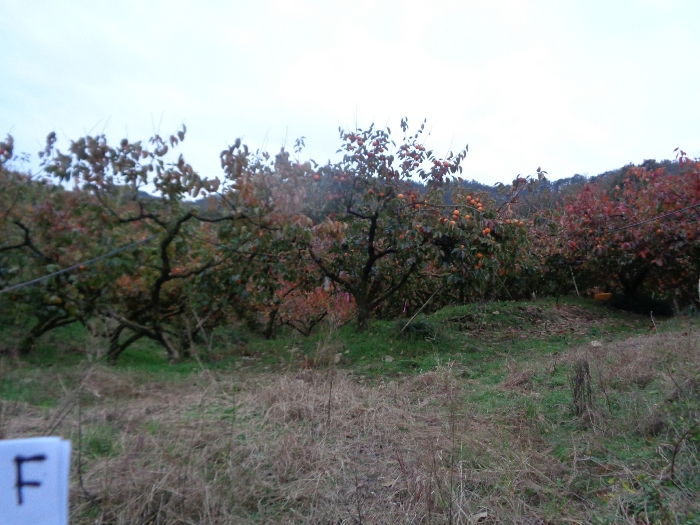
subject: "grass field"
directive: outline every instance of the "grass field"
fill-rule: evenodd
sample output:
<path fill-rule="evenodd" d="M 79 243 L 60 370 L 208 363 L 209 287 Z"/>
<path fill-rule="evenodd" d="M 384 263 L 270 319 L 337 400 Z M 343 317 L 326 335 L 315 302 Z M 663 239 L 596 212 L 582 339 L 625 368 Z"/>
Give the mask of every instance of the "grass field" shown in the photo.
<path fill-rule="evenodd" d="M 358 333 L 351 327 L 325 326 L 309 339 L 283 332 L 277 340 L 265 341 L 231 328 L 210 335 L 197 347 L 199 358 L 170 366 L 157 347 L 146 344 L 127 351 L 116 366 L 107 366 L 94 357 L 102 343 L 74 327 L 47 336 L 33 356 L 22 361 L 0 356 L 0 438 L 56 434 L 72 440 L 71 523 L 159 524 L 164 523 L 321 523 L 326 524 L 469 523 L 700 523 L 700 321 L 689 316 L 660 320 L 606 309 L 584 299 L 459 306 L 418 318 L 402 333 L 406 321 L 373 323 L 368 332 Z M 15 335 L 8 329 L 1 334 L 6 343 Z"/>

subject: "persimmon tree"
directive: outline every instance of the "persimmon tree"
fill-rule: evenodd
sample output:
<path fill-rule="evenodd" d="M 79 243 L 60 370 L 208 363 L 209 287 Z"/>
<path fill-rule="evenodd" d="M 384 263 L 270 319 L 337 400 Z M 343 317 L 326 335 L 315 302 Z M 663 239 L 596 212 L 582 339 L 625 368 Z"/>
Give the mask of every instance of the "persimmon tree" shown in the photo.
<path fill-rule="evenodd" d="M 61 186 L 56 186 L 9 169 L 7 164 L 12 158 L 12 141 L 9 137 L 0 147 L 4 153 L 0 167 L 0 229 L 3 233 L 3 241 L 0 245 L 0 286 L 5 289 L 79 263 L 83 260 L 100 255 L 100 241 L 105 241 L 104 233 L 93 222 L 91 216 L 98 203 L 83 194 L 64 190 Z M 37 339 L 50 330 L 79 321 L 83 322 L 93 314 L 99 294 L 94 277 L 85 267 L 78 267 L 75 272 L 60 274 L 50 279 L 39 281 L 30 286 L 15 288 L 0 296 L 0 308 L 7 314 L 23 320 L 23 335 L 18 345 L 20 353 L 25 354 L 31 351 Z M 27 319 L 35 320 L 33 325 L 28 325 Z"/>
<path fill-rule="evenodd" d="M 456 299 L 460 303 L 499 297 L 512 299 L 519 296 L 529 295 L 526 273 L 532 270 L 534 263 L 531 250 L 530 220 L 518 216 L 519 196 L 526 191 L 532 191 L 545 178 L 546 172 L 538 168 L 536 175 L 525 177 L 519 176 L 509 185 L 500 185 L 499 190 L 504 199 L 498 203 L 486 194 L 460 189 L 453 192 L 452 203 L 454 209 L 440 220 L 443 227 L 447 225 L 451 235 L 443 237 L 450 250 L 449 254 L 445 252 L 440 261 L 443 273 L 443 282 L 447 289 L 455 290 L 459 295 Z M 439 270 L 435 265 L 433 271 Z"/>
<path fill-rule="evenodd" d="M 621 185 L 607 191 L 594 184 L 588 184 L 576 195 L 572 197 L 554 218 L 556 241 L 549 244 L 549 255 L 560 257 L 577 269 L 589 286 L 617 290 L 630 297 L 637 295 L 643 289 L 659 297 L 676 297 L 686 302 L 696 297 L 697 277 L 700 273 L 700 162 L 689 158 L 680 151 L 681 174 L 671 175 L 662 167 L 644 166 L 629 168 Z"/>
<path fill-rule="evenodd" d="M 242 258 L 247 264 L 240 271 L 225 264 L 217 273 L 230 283 L 227 300 L 242 319 L 252 328 L 259 329 L 266 338 L 274 337 L 275 329 L 280 323 L 278 315 L 291 291 L 304 292 L 312 290 L 315 284 L 306 260 L 301 252 L 305 242 L 311 238 L 312 220 L 304 214 L 308 185 L 313 179 L 313 169 L 310 163 L 298 163 L 283 149 L 274 157 L 266 153 L 252 153 L 238 141 L 222 153 L 221 159 L 225 174 L 224 188 L 220 192 L 222 207 L 231 211 L 238 210 L 243 219 L 223 225 L 220 230 L 220 249 L 228 262 Z"/>
<path fill-rule="evenodd" d="M 171 360 L 177 359 L 183 346 L 174 341 L 181 336 L 182 325 L 175 320 L 185 314 L 186 302 L 185 283 L 221 263 L 204 242 L 187 242 L 200 224 L 219 219 L 206 217 L 195 207 L 184 200 L 185 196 L 195 197 L 201 192 L 213 192 L 218 188 L 219 180 L 200 177 L 181 155 L 176 160 L 168 161 L 167 152 L 185 138 L 185 127 L 167 140 L 155 135 L 147 145 L 123 139 L 117 147 L 111 147 L 104 136 L 81 138 L 71 143 L 65 154 L 56 147 L 56 136 L 52 132 L 47 138 L 46 148 L 41 153 L 45 173 L 63 182 L 74 181 L 75 193 L 96 204 L 84 212 L 91 216 L 93 228 L 86 236 L 102 249 L 138 240 L 150 235 L 158 235 L 151 242 L 95 265 L 91 270 L 103 277 L 99 283 L 101 299 L 96 307 L 99 314 L 113 320 L 108 355 L 112 360 L 139 338 L 146 337 L 162 344 Z M 93 233 L 99 232 L 109 232 L 109 241 L 100 243 Z M 108 276 L 118 270 L 120 275 L 105 279 L 104 268 L 109 268 Z M 144 192 L 147 187 L 152 193 Z"/>
<path fill-rule="evenodd" d="M 322 167 L 314 174 L 313 199 L 319 208 L 315 213 L 312 209 L 308 215 L 316 219 L 313 241 L 307 244 L 308 253 L 323 275 L 333 281 L 339 289 L 352 295 L 357 309 L 357 327 L 365 330 L 373 311 L 404 286 L 412 275 L 422 270 L 427 261 L 434 258 L 439 250 L 449 251 L 451 243 L 442 237 L 450 237 L 446 226 L 440 231 L 440 217 L 446 206 L 444 199 L 444 181 L 460 172 L 466 150 L 440 160 L 420 142 L 425 124 L 413 135 L 407 133 L 407 123 L 402 119 L 403 141 L 398 147 L 391 139 L 391 131 L 371 127 L 367 130 L 341 131 L 343 158 L 339 163 Z M 427 182 L 427 190 L 422 194 L 413 190 L 410 183 L 411 177 L 418 177 Z"/>
<path fill-rule="evenodd" d="M 19 188 L 17 202 L 10 202 L 14 192 L 4 192 L 2 226 L 8 233 L 0 249 L 2 256 L 1 277 L 6 285 L 26 281 L 104 254 L 113 249 L 150 239 L 140 245 L 90 265 L 25 288 L 9 297 L 24 306 L 37 321 L 29 332 L 32 340 L 22 347 L 28 351 L 37 337 L 55 327 L 96 317 L 108 320 L 109 358 L 114 360 L 135 341 L 145 337 L 161 343 L 172 361 L 188 351 L 190 342 L 200 329 L 214 327 L 233 313 L 264 312 L 267 299 L 278 299 L 276 292 L 286 282 L 303 282 L 307 276 L 297 279 L 295 258 L 299 260 L 298 238 L 310 235 L 311 220 L 298 213 L 304 197 L 304 179 L 310 179 L 308 167 L 293 164 L 284 152 L 272 160 L 269 155 L 250 152 L 239 140 L 221 154 L 223 180 L 202 177 L 180 156 L 173 159 L 167 154 L 185 138 L 185 128 L 166 140 L 156 135 L 146 144 L 122 140 L 116 148 L 109 145 L 105 136 L 85 137 L 72 142 L 65 154 L 56 147 L 56 134 L 50 133 L 42 155 L 44 176 L 76 184 L 71 191 L 43 180 L 30 181 L 17 174 L 11 176 L 3 164 L 12 154 L 12 139 L 3 142 L 2 184 Z M 211 195 L 208 205 L 191 201 L 202 193 Z"/>

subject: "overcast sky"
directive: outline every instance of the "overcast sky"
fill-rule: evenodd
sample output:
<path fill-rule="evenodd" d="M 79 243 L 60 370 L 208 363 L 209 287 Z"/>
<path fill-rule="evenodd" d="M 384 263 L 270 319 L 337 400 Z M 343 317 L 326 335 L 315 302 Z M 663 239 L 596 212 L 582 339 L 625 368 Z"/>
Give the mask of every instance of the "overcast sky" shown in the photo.
<path fill-rule="evenodd" d="M 592 175 L 649 158 L 671 158 L 677 145 L 700 157 L 700 2 L 694 0 L 388 1 L 281 0 L 269 1 L 66 1 L 0 0 L 0 134 L 12 133 L 19 151 L 37 153 L 49 131 L 55 130 L 64 143 L 88 133 L 106 133 L 110 141 L 146 139 L 155 131 L 168 135 L 185 122 L 189 134 L 182 148 L 186 157 L 204 176 L 219 174 L 218 153 L 238 136 L 253 148 L 275 152 L 285 143 L 290 150 L 296 137 L 305 136 L 307 148 L 301 156 L 325 163 L 339 147 L 338 128 L 366 127 L 373 122 L 399 132 L 399 120 L 406 115 L 415 129 L 425 117 L 431 134 L 426 144 L 441 155 L 469 144 L 464 176 L 489 184 L 532 173 L 540 165 L 555 179 L 579 173 Z"/>

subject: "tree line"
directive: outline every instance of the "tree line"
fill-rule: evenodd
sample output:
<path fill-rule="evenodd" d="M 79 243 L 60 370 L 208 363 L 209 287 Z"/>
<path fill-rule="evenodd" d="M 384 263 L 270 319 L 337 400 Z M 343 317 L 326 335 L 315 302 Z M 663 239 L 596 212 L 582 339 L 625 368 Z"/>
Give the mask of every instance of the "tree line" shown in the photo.
<path fill-rule="evenodd" d="M 298 141 L 293 155 L 283 149 L 275 155 L 251 150 L 238 139 L 220 154 L 221 174 L 203 176 L 178 151 L 186 136 L 185 126 L 169 137 L 155 136 L 146 141 L 123 140 L 112 146 L 104 135 L 80 137 L 62 151 L 53 132 L 40 153 L 41 171 L 35 176 L 17 171 L 12 136 L 0 143 L 0 323 L 25 327 L 16 349 L 27 355 L 45 332 L 73 323 L 97 325 L 110 344 L 106 357 L 114 362 L 125 349 L 144 337 L 160 344 L 172 361 L 188 356 L 193 341 L 204 332 L 235 320 L 270 339 L 285 324 L 307 336 L 319 322 L 330 317 L 337 323 L 353 322 L 364 331 L 373 317 L 393 318 L 415 312 L 439 289 L 430 306 L 573 292 L 614 291 L 628 297 L 644 295 L 688 305 L 697 299 L 700 180 L 700 164 L 679 151 L 677 161 L 629 166 L 599 180 L 548 181 L 543 169 L 493 189 L 461 179 L 467 148 L 441 158 L 424 146 L 424 123 L 413 133 L 403 118 L 399 133 L 377 128 L 338 131 L 342 160 L 324 165 L 298 159 L 302 145 Z M 75 266 L 72 270 L 20 288 L 9 288 Z M 112 256 L 84 263 L 125 247 Z"/>

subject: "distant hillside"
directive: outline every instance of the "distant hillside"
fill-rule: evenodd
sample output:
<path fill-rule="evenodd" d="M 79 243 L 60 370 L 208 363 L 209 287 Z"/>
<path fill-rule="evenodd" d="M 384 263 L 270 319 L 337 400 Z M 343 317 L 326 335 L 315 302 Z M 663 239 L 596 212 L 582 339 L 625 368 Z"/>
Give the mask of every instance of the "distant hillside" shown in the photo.
<path fill-rule="evenodd" d="M 547 180 L 542 181 L 537 189 L 531 192 L 526 192 L 520 196 L 518 213 L 527 215 L 539 209 L 551 208 L 562 202 L 564 198 L 577 192 L 587 183 L 592 182 L 611 189 L 622 182 L 628 169 L 635 167 L 634 163 L 593 176 L 578 174 L 572 176 L 551 181 Z M 475 180 L 465 181 L 460 184 L 464 187 L 477 193 L 486 193 L 499 204 L 505 202 L 506 196 L 498 192 L 498 185 L 486 185 Z M 639 165 L 648 169 L 665 168 L 668 173 L 675 175 L 680 174 L 680 167 L 677 161 L 669 160 L 663 160 L 658 162 L 654 159 L 647 159 Z M 201 197 L 192 203 L 202 209 L 211 209 L 211 197 Z M 411 187 L 423 192 L 426 186 L 422 181 L 410 181 Z M 445 197 L 446 202 L 451 202 L 451 192 L 447 191 Z"/>
<path fill-rule="evenodd" d="M 635 164 L 629 164 L 622 167 L 593 176 L 578 174 L 552 181 L 548 180 L 542 181 L 534 191 L 521 194 L 518 200 L 518 205 L 514 211 L 520 215 L 529 215 L 539 210 L 546 209 L 551 209 L 562 203 L 567 196 L 577 193 L 588 183 L 594 183 L 611 190 L 617 185 L 621 185 L 627 172 Z M 668 173 L 674 175 L 680 175 L 680 167 L 677 161 L 665 160 L 658 162 L 654 159 L 648 159 L 638 165 L 648 169 L 665 168 Z M 487 186 L 473 181 L 464 184 L 487 193 L 499 203 L 505 201 L 505 196 L 498 193 L 496 187 Z"/>

